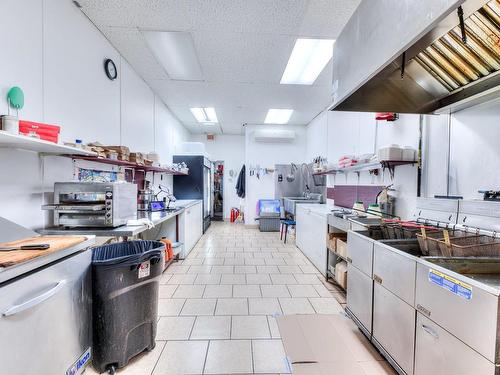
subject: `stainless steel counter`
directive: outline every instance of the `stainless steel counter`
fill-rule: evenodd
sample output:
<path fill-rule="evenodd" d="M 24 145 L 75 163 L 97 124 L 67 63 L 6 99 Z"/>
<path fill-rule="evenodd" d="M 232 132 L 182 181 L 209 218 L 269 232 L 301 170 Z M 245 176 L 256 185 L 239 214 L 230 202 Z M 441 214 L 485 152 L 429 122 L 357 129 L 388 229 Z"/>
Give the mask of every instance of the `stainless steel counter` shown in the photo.
<path fill-rule="evenodd" d="M 75 246 L 59 251 L 47 254 L 10 267 L 0 267 L 0 284 L 7 281 L 52 263 L 86 249 L 94 245 L 95 243 L 95 236 L 91 235 L 87 235 L 87 240 Z"/>
<path fill-rule="evenodd" d="M 362 232 L 348 231 L 348 273 L 347 310 L 363 331 L 401 374 L 423 374 L 430 369 L 422 364 L 431 361 L 436 362 L 436 368 L 426 374 L 457 373 L 450 370 L 455 358 L 454 352 L 461 353 L 456 357 L 466 358 L 478 368 L 484 369 L 481 374 L 495 374 L 496 364 L 500 363 L 500 318 L 498 312 L 500 297 L 500 262 L 494 259 L 478 258 L 449 258 L 423 257 L 417 240 L 376 240 L 367 236 Z M 430 342 L 435 349 L 429 350 Z"/>
<path fill-rule="evenodd" d="M 114 228 L 75 228 L 53 227 L 37 230 L 37 232 L 43 235 L 94 235 L 97 237 L 133 237 L 149 229 L 146 225 L 135 226 L 125 225 Z M 171 205 L 171 208 L 180 208 L 176 211 L 166 212 L 159 212 L 139 211 L 136 218 L 140 219 L 145 218 L 151 220 L 156 226 L 179 215 L 184 212 L 184 210 L 200 202 L 199 200 L 180 200 Z"/>

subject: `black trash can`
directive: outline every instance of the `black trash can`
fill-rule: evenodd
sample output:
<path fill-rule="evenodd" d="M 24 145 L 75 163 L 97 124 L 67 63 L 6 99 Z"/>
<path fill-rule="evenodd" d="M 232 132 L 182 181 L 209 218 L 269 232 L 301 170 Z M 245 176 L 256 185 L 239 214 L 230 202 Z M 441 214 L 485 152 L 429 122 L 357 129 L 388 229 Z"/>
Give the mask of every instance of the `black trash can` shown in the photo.
<path fill-rule="evenodd" d="M 157 241 L 130 241 L 94 248 L 92 258 L 93 302 L 93 367 L 101 373 L 107 371 L 113 374 L 117 368 L 124 367 L 132 357 L 146 350 L 152 350 L 155 345 L 155 339 L 157 327 L 157 314 L 159 280 L 164 267 L 165 245 Z"/>

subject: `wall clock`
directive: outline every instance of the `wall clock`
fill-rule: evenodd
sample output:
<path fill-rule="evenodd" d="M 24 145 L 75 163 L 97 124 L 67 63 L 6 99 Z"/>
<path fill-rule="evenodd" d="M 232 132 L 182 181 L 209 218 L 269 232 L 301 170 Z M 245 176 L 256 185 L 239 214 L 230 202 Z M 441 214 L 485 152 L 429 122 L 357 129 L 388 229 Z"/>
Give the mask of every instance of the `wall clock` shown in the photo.
<path fill-rule="evenodd" d="M 110 80 L 114 80 L 116 79 L 118 74 L 116 66 L 112 59 L 106 59 L 104 63 L 105 72 L 107 76 Z"/>

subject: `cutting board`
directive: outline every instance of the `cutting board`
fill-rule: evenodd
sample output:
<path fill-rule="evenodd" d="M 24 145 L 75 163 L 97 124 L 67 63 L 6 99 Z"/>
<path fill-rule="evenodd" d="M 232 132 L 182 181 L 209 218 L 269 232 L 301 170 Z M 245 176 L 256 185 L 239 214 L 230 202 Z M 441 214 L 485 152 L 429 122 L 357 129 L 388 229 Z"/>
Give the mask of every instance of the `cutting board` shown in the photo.
<path fill-rule="evenodd" d="M 8 267 L 20 263 L 45 255 L 69 248 L 84 242 L 88 238 L 83 236 L 41 236 L 4 243 L 0 243 L 1 247 L 7 247 L 34 244 L 50 244 L 49 248 L 45 250 L 19 250 L 0 252 L 0 267 Z"/>

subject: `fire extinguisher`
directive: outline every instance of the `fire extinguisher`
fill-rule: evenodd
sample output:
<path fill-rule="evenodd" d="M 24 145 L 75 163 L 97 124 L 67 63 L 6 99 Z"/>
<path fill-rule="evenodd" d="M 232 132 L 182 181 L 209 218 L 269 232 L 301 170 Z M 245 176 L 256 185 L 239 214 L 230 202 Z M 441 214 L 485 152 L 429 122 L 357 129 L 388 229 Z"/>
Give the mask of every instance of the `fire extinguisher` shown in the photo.
<path fill-rule="evenodd" d="M 230 214 L 230 221 L 231 223 L 235 222 L 239 215 L 239 210 L 236 208 L 232 208 Z"/>

